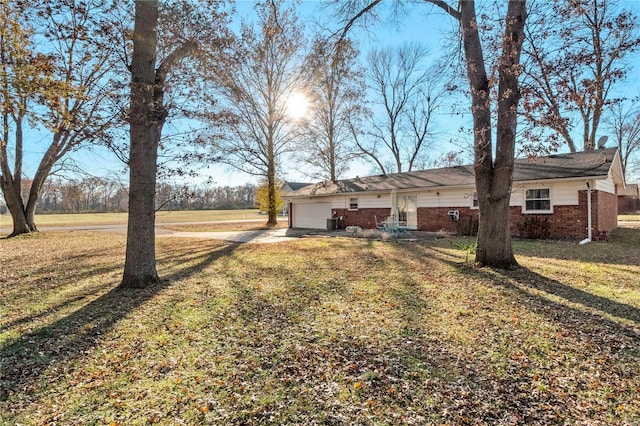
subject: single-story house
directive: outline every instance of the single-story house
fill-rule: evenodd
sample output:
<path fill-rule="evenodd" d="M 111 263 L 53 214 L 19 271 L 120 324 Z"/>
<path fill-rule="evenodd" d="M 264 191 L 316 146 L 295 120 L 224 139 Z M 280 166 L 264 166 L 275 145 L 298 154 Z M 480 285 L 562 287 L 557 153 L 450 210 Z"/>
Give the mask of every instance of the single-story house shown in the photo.
<path fill-rule="evenodd" d="M 411 230 L 456 232 L 463 221 L 477 220 L 479 216 L 473 165 L 466 165 L 393 174 L 387 174 L 332 181 L 325 181 L 303 187 L 284 195 L 289 203 L 289 227 L 296 228 L 327 229 L 330 217 L 337 221 L 339 227 L 358 226 L 364 229 L 375 229 L 377 223 L 391 215 L 392 197 L 397 205 L 399 216 Z M 606 148 L 592 151 L 544 156 L 516 160 L 511 200 L 511 229 L 514 236 L 520 235 L 519 226 L 528 220 L 544 221 L 550 238 L 608 238 L 609 232 L 617 227 L 618 201 L 617 194 L 625 185 L 618 148 Z"/>
<path fill-rule="evenodd" d="M 620 214 L 623 213 L 635 212 L 640 210 L 640 196 L 639 189 L 637 184 L 627 184 L 625 188 L 619 190 L 618 195 L 618 211 Z"/>

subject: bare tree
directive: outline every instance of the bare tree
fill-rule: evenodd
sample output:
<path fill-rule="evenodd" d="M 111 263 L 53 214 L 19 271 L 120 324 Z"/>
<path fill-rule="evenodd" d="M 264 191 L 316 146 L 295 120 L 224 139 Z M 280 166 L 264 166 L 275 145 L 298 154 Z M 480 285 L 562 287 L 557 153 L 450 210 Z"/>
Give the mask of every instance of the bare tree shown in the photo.
<path fill-rule="evenodd" d="M 619 149 L 623 171 L 626 179 L 631 179 L 632 174 L 640 170 L 640 99 L 635 99 L 627 104 L 620 103 L 613 106 L 608 121 L 609 127 L 615 138 L 615 141 Z"/>
<path fill-rule="evenodd" d="M 393 172 L 411 171 L 416 164 L 426 161 L 425 156 L 433 125 L 433 112 L 440 102 L 441 97 L 444 92 L 444 86 L 439 84 L 442 73 L 435 72 L 435 68 L 428 68 L 425 64 L 430 52 L 424 45 L 415 43 L 403 44 L 399 49 L 385 48 L 372 50 L 367 57 L 368 68 L 367 77 L 369 87 L 375 95 L 373 105 L 380 107 L 381 113 L 371 115 L 366 125 L 371 129 L 362 137 L 356 139 L 359 148 L 365 156 L 373 160 L 381 169 L 382 173 Z M 392 159 L 391 165 L 386 166 L 385 158 L 390 154 Z"/>
<path fill-rule="evenodd" d="M 349 125 L 363 113 L 362 103 L 364 99 L 363 71 L 357 62 L 358 51 L 348 39 L 336 43 L 331 39 L 318 38 L 314 40 L 307 66 L 313 72 L 310 93 L 309 110 L 302 154 L 302 162 L 313 167 L 307 174 L 315 178 L 335 180 L 346 171 L 351 161 L 358 155 L 353 144 Z"/>
<path fill-rule="evenodd" d="M 291 143 L 300 132 L 289 110 L 291 100 L 304 90 L 302 65 L 304 56 L 305 39 L 294 8 L 284 9 L 282 1 L 266 1 L 256 6 L 260 29 L 256 29 L 246 23 L 242 24 L 242 38 L 236 47 L 235 59 L 223 77 L 222 89 L 232 116 L 229 125 L 230 132 L 227 138 L 213 143 L 220 161 L 247 173 L 265 178 L 268 185 L 269 208 L 267 225 L 277 226 L 276 183 L 278 163 L 282 155 L 293 148 Z"/>
<path fill-rule="evenodd" d="M 570 151 L 594 149 L 598 130 L 607 107 L 616 102 L 612 95 L 612 88 L 624 79 L 629 69 L 625 58 L 640 47 L 637 19 L 630 11 L 621 9 L 615 0 L 556 0 L 551 3 L 539 2 L 526 29 L 526 41 L 524 50 L 527 62 L 525 82 L 523 86 L 523 112 L 527 125 L 525 134 L 530 144 L 546 143 L 550 140 L 556 145 L 566 144 Z M 573 130 L 580 131 L 581 141 L 574 138 Z M 552 129 L 551 135 L 544 130 Z"/>

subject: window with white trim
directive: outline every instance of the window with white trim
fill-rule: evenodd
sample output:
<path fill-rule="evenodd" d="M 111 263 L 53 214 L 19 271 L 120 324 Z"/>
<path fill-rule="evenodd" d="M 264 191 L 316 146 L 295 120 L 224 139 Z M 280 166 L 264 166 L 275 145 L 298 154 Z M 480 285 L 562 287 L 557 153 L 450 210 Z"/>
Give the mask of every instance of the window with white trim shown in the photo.
<path fill-rule="evenodd" d="M 549 188 L 537 188 L 535 189 L 527 189 L 525 193 L 525 212 L 552 212 L 551 205 L 550 192 Z"/>
<path fill-rule="evenodd" d="M 349 206 L 348 210 L 358 210 L 358 199 L 357 197 L 353 197 L 349 199 Z"/>

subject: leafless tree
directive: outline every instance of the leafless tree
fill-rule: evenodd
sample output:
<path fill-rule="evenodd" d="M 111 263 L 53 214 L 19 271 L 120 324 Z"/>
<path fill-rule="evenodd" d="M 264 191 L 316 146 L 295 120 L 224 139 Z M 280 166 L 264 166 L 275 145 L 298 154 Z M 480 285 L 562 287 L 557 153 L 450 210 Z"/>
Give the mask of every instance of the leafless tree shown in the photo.
<path fill-rule="evenodd" d="M 310 85 L 309 111 L 305 120 L 304 145 L 300 154 L 303 164 L 312 166 L 307 175 L 314 178 L 336 180 L 346 171 L 351 161 L 358 156 L 351 136 L 350 125 L 363 114 L 364 89 L 363 76 L 364 72 L 357 62 L 358 51 L 347 38 L 337 43 L 331 38 L 316 37 L 306 67 L 313 71 Z"/>
<path fill-rule="evenodd" d="M 285 8 L 283 1 L 266 1 L 256 6 L 259 21 L 258 29 L 247 23 L 242 24 L 242 36 L 237 45 L 234 59 L 223 76 L 222 89 L 231 117 L 228 122 L 229 133 L 226 138 L 214 142 L 214 148 L 218 155 L 218 160 L 247 173 L 266 179 L 268 186 L 269 207 L 267 225 L 277 226 L 276 181 L 278 173 L 278 164 L 284 154 L 295 147 L 291 144 L 300 133 L 294 117 L 289 113 L 291 100 L 305 91 L 305 75 L 302 68 L 305 54 L 305 38 L 294 7 Z"/>
<path fill-rule="evenodd" d="M 372 114 L 367 122 L 367 127 L 371 129 L 364 136 L 356 139 L 359 148 L 365 156 L 374 161 L 381 169 L 381 173 L 411 171 L 415 165 L 426 162 L 426 153 L 433 131 L 433 113 L 441 102 L 445 89 L 442 79 L 442 73 L 437 71 L 437 67 L 427 67 L 426 62 L 430 52 L 425 46 L 417 43 L 403 44 L 399 49 L 387 48 L 375 49 L 370 52 L 367 59 L 368 66 L 367 79 L 370 90 L 375 94 L 371 109 L 378 109 L 382 112 Z M 392 162 L 387 166 L 385 160 L 391 154 Z"/>
<path fill-rule="evenodd" d="M 640 99 L 636 99 L 614 105 L 607 121 L 610 129 L 614 136 L 619 150 L 623 171 L 626 179 L 629 180 L 635 173 L 640 172 Z"/>

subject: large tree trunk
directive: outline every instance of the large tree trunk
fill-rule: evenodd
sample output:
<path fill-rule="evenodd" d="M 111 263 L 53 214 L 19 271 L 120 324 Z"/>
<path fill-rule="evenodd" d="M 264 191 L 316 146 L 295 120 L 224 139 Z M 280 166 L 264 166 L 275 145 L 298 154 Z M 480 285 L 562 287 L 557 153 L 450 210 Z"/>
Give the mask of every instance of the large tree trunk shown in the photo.
<path fill-rule="evenodd" d="M 130 288 L 141 288 L 159 282 L 155 261 L 155 189 L 157 162 L 157 151 L 163 117 L 157 112 L 161 106 L 157 104 L 154 96 L 156 80 L 156 62 L 158 1 L 136 1 L 135 10 L 134 45 L 131 67 L 132 78 L 131 87 L 130 138 L 130 181 L 126 260 L 121 287 Z"/>
<path fill-rule="evenodd" d="M 23 234 L 26 234 L 30 232 L 27 222 L 21 197 L 16 194 L 13 183 L 13 179 L 10 173 L 8 174 L 3 170 L 0 180 L 0 185 L 8 209 L 12 218 L 13 226 L 13 231 L 9 236 L 11 237 Z"/>
<path fill-rule="evenodd" d="M 510 212 L 509 202 L 510 197 L 506 196 L 495 202 L 484 202 L 479 201 L 480 216 L 479 221 L 476 255 L 475 259 L 478 264 L 484 266 L 490 266 L 505 269 L 516 267 L 517 263 L 513 254 L 509 220 Z"/>
<path fill-rule="evenodd" d="M 510 199 L 513 175 L 517 114 L 519 95 L 518 78 L 520 71 L 519 65 L 526 11 L 525 0 L 511 0 L 508 5 L 502 49 L 499 60 L 497 138 L 494 163 L 491 133 L 490 86 L 486 71 L 473 1 L 460 1 L 460 23 L 462 31 L 468 78 L 470 82 L 474 128 L 474 164 L 477 193 L 480 213 L 476 258 L 479 265 L 506 268 L 518 266 L 511 247 L 510 226 Z"/>
<path fill-rule="evenodd" d="M 46 180 L 50 174 L 54 164 L 58 161 L 60 153 L 58 151 L 59 136 L 55 134 L 53 143 L 49 147 L 42 159 L 34 176 L 29 193 L 29 197 L 24 211 L 28 227 L 32 231 L 37 231 L 35 220 L 36 205 L 41 193 L 43 187 Z"/>

